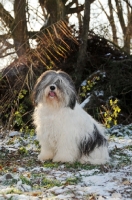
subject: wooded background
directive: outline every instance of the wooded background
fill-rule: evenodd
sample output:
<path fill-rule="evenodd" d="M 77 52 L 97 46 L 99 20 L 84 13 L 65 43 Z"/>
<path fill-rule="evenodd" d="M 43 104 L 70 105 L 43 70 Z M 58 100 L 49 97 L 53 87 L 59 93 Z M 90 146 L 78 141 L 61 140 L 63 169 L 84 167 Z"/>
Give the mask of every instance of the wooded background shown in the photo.
<path fill-rule="evenodd" d="M 118 99 L 119 106 L 121 111 L 118 115 L 118 123 L 122 123 L 127 124 L 131 122 L 132 118 L 132 28 L 132 4 L 131 0 L 107 0 L 104 4 L 104 0 L 87 0 L 83 1 L 75 0 L 70 1 L 64 0 L 39 0 L 35 2 L 27 0 L 0 0 L 0 55 L 1 63 L 6 61 L 6 66 L 1 70 L 0 89 L 0 122 L 3 128 L 10 129 L 18 129 L 22 131 L 29 131 L 32 127 L 31 118 L 33 107 L 30 98 L 31 92 L 36 80 L 41 73 L 48 69 L 63 70 L 70 74 L 74 80 L 81 102 L 89 97 L 91 98 L 85 109 L 97 119 L 102 122 L 106 121 L 104 114 L 110 112 L 114 112 L 109 104 L 110 99 Z M 85 85 L 81 84 L 85 79 Z M 101 92 L 104 95 L 96 95 Z"/>

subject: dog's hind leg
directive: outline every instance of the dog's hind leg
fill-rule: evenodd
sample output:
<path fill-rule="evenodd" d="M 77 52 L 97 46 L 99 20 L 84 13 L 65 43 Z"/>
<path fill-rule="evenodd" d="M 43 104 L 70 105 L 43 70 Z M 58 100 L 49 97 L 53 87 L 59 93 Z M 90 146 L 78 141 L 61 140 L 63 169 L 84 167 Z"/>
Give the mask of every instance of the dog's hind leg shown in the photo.
<path fill-rule="evenodd" d="M 53 162 L 65 162 L 63 163 L 67 162 L 72 163 L 76 161 L 78 156 L 78 151 L 74 149 L 75 150 L 71 149 L 68 149 L 64 147 L 62 150 L 62 148 L 57 151 L 53 159 Z"/>
<path fill-rule="evenodd" d="M 109 162 L 109 157 L 108 148 L 105 146 L 100 146 L 102 147 L 95 148 L 94 151 L 93 151 L 88 155 L 82 155 L 82 156 L 79 160 L 80 163 L 84 164 L 88 163 L 93 164 L 100 164 L 98 165 L 102 164 L 106 164 L 105 163 Z"/>

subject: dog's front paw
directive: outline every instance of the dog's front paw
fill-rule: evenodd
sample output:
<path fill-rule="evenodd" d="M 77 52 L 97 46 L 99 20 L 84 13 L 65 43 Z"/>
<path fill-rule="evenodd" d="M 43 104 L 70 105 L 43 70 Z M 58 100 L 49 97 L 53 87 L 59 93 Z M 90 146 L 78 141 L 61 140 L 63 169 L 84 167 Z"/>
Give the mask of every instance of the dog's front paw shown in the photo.
<path fill-rule="evenodd" d="M 40 153 L 38 156 L 38 160 L 42 161 L 51 160 L 53 158 L 53 154 L 51 153 L 43 154 L 45 153 Z"/>
<path fill-rule="evenodd" d="M 38 160 L 43 161 L 44 161 L 44 159 L 42 155 L 43 154 L 39 154 L 38 156 Z"/>
<path fill-rule="evenodd" d="M 53 162 L 57 162 L 68 163 L 66 162 L 73 163 L 75 161 L 74 158 L 66 156 L 65 157 L 63 156 L 57 156 L 59 155 L 55 156 L 53 159 Z"/>

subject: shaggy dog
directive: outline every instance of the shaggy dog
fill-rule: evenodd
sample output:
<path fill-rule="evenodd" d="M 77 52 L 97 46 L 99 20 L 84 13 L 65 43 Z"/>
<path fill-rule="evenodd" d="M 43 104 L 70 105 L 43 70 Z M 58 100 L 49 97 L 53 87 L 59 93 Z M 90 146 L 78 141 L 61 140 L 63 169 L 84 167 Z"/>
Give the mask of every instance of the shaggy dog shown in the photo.
<path fill-rule="evenodd" d="M 72 80 L 69 75 L 62 71 L 57 71 L 49 70 L 42 74 L 38 79 L 33 91 L 33 100 L 35 104 L 35 109 L 33 117 L 36 128 L 37 138 L 41 146 L 41 151 L 38 157 L 38 159 L 42 161 L 49 160 L 53 160 L 53 162 L 68 162 L 72 163 L 76 161 L 83 163 L 100 164 L 106 163 L 109 159 L 108 149 L 107 144 L 107 140 L 105 135 L 105 131 L 104 127 L 94 120 L 90 115 L 85 112 L 77 102 L 77 97 L 75 87 Z"/>

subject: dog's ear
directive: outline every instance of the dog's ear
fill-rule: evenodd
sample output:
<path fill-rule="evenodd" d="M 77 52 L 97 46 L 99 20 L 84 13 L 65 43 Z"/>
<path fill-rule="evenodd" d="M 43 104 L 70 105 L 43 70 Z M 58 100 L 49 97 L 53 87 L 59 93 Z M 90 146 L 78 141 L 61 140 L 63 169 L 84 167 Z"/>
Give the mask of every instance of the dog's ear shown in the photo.
<path fill-rule="evenodd" d="M 77 101 L 77 96 L 75 87 L 74 83 L 72 79 L 67 73 L 62 71 L 59 71 L 57 72 L 62 79 L 64 83 L 64 89 L 66 96 L 67 94 L 69 98 L 66 106 L 72 108 L 70 109 L 74 109 L 75 106 Z"/>
<path fill-rule="evenodd" d="M 38 87 L 39 86 L 35 85 L 31 95 L 31 100 L 34 106 L 37 106 L 38 102 L 37 99 L 39 91 L 38 92 Z"/>
<path fill-rule="evenodd" d="M 41 93 L 44 92 L 42 90 L 42 86 L 41 85 L 42 81 L 44 78 L 45 73 L 43 73 L 37 80 L 35 85 L 34 86 L 31 96 L 31 99 L 34 106 L 37 106 L 38 103 L 41 99 L 41 95 L 42 97 Z"/>
<path fill-rule="evenodd" d="M 68 104 L 68 108 L 69 106 L 71 109 L 75 109 L 74 108 L 76 104 L 77 98 L 76 99 L 76 94 L 74 94 L 76 93 L 72 94 Z"/>

